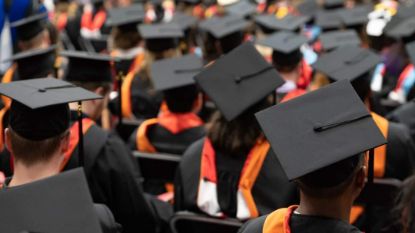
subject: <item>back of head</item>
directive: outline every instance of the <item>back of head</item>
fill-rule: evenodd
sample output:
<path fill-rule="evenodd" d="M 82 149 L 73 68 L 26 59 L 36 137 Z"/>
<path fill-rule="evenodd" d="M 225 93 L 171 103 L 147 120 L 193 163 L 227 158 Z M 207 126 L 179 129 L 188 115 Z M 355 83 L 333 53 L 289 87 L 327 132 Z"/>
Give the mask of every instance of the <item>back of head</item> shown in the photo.
<path fill-rule="evenodd" d="M 244 34 L 242 31 L 238 31 L 238 32 L 233 33 L 220 39 L 219 40 L 220 45 L 221 47 L 222 53 L 226 53 L 225 54 L 229 52 L 243 43 L 244 38 Z"/>
<path fill-rule="evenodd" d="M 187 86 L 181 87 L 167 90 L 163 92 L 166 103 L 170 112 L 177 113 L 186 113 L 191 112 L 193 108 L 198 97 L 198 92 L 199 94 L 198 88 L 194 85 L 189 85 Z"/>
<path fill-rule="evenodd" d="M 300 50 L 299 49 L 287 54 L 288 53 L 283 53 L 275 50 L 273 51 L 272 56 L 273 63 L 276 69 L 280 72 L 286 73 L 291 72 L 299 65 L 303 56 Z"/>

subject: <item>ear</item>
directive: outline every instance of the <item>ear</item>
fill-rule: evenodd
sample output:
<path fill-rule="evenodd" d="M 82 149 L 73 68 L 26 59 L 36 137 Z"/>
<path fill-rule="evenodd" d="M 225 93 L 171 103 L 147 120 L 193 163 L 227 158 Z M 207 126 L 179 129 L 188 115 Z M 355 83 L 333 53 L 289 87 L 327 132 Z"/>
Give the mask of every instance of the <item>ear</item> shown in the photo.
<path fill-rule="evenodd" d="M 357 172 L 355 179 L 355 186 L 360 190 L 362 190 L 365 185 L 365 182 L 367 170 L 366 166 L 362 166 Z"/>
<path fill-rule="evenodd" d="M 193 112 L 195 113 L 199 113 L 203 106 L 203 97 L 202 93 L 199 93 L 197 97 L 194 102 L 193 107 Z"/>
<path fill-rule="evenodd" d="M 96 90 L 94 92 L 99 95 L 102 96 L 104 96 L 106 94 L 103 87 L 100 87 L 96 88 Z"/>
<path fill-rule="evenodd" d="M 69 151 L 70 137 L 70 132 L 69 132 L 62 138 L 61 143 L 61 148 L 60 150 L 62 151 L 60 151 L 62 155 L 67 153 Z"/>
<path fill-rule="evenodd" d="M 10 135 L 11 133 L 9 128 L 5 128 L 4 130 L 5 140 L 4 138 L 5 142 L 5 145 L 7 149 L 11 152 L 12 155 L 13 153 L 13 149 L 11 145 L 11 135 Z"/>

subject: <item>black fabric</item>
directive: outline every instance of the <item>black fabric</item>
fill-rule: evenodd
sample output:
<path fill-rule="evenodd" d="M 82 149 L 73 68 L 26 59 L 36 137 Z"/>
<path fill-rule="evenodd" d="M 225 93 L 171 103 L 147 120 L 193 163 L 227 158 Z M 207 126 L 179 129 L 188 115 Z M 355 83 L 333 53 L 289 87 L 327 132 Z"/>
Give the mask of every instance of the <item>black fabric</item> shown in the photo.
<path fill-rule="evenodd" d="M 103 232 L 104 233 L 121 233 L 122 231 L 122 227 L 117 223 L 115 221 L 114 217 L 112 213 L 108 208 L 108 207 L 102 204 L 94 204 L 94 208 L 95 212 L 96 213 L 100 223 L 101 228 Z"/>
<path fill-rule="evenodd" d="M 110 134 L 104 146 L 94 161 L 91 161 L 91 156 L 85 155 L 85 164 L 91 164 L 85 167 L 88 182 L 94 202 L 106 204 L 114 214 L 116 221 L 122 225 L 125 233 L 130 233 L 135 232 L 139 229 L 144 232 L 157 232 L 158 228 L 157 223 L 157 218 L 154 211 L 144 196 L 141 184 L 141 176 L 139 170 L 133 157 L 122 141 L 114 135 Z M 72 162 L 78 160 L 78 154 L 74 152 L 64 170 L 68 170 L 73 168 L 77 162 Z M 90 137 L 88 133 L 84 136 L 85 142 L 84 147 L 89 148 L 95 139 Z M 103 130 L 99 128 L 103 134 Z"/>
<path fill-rule="evenodd" d="M 160 106 L 163 98 L 161 93 L 154 90 L 151 82 L 150 78 L 143 78 L 144 74 L 141 71 L 134 79 L 131 86 L 131 101 L 132 111 L 135 117 L 139 119 L 146 119 L 156 117 L 159 111 Z"/>
<path fill-rule="evenodd" d="M 270 150 L 266 156 L 266 157 L 252 190 L 253 197 L 258 209 L 259 215 L 267 214 L 276 209 L 284 207 L 298 202 L 298 198 L 296 185 L 292 183 L 289 183 L 275 156 Z M 196 204 L 200 175 L 201 156 L 204 142 L 204 139 L 200 139 L 190 146 L 186 151 L 183 156 L 176 175 L 175 183 L 175 210 L 186 210 L 196 212 L 201 212 Z"/>
<path fill-rule="evenodd" d="M 238 233 L 263 233 L 263 226 L 266 219 L 268 215 L 263 215 L 263 216 L 253 219 L 247 222 L 239 229 Z"/>
<path fill-rule="evenodd" d="M 411 101 L 407 103 L 402 105 L 398 108 L 396 109 L 392 112 L 387 115 L 387 118 L 391 121 L 404 124 L 408 127 L 410 134 L 413 140 L 415 141 L 415 115 L 413 114 L 415 110 L 415 101 Z"/>

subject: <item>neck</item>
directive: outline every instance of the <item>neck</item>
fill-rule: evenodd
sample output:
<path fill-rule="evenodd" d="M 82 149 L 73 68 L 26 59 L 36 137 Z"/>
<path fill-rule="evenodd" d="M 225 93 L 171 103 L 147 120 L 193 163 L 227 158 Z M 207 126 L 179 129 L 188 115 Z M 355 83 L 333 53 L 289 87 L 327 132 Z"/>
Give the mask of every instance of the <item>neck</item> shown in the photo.
<path fill-rule="evenodd" d="M 88 101 L 84 101 L 83 103 L 82 101 L 82 113 L 88 116 L 89 117 L 93 118 L 94 114 L 95 115 L 93 110 L 92 109 L 89 105 Z M 78 104 L 76 103 L 70 103 L 69 106 L 71 111 L 78 111 Z"/>
<path fill-rule="evenodd" d="M 345 194 L 339 197 L 333 198 L 315 198 L 304 195 L 301 191 L 301 199 L 300 204 L 297 210 L 300 214 L 325 217 L 337 219 L 341 220 L 348 223 L 349 222 L 349 218 L 351 207 L 353 203 Z"/>
<path fill-rule="evenodd" d="M 299 77 L 299 75 L 297 71 L 298 70 L 293 70 L 295 71 L 287 72 L 280 72 L 281 77 L 285 80 L 288 81 L 298 82 L 297 81 Z"/>
<path fill-rule="evenodd" d="M 56 158 L 54 161 L 49 161 L 41 162 L 28 166 L 18 161 L 16 161 L 14 168 L 14 173 L 11 181 L 9 185 L 10 187 L 17 186 L 25 184 L 45 178 L 58 174 L 59 174 L 60 170 L 60 164 L 61 158 L 58 162 Z"/>

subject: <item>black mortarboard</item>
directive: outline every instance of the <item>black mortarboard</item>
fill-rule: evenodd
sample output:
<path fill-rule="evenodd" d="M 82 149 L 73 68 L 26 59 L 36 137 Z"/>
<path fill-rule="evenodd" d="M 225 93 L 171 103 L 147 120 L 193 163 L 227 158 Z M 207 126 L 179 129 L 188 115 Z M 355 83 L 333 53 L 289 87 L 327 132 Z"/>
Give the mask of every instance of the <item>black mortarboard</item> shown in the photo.
<path fill-rule="evenodd" d="M 406 51 L 412 64 L 415 64 L 415 42 L 411 42 L 406 45 Z"/>
<path fill-rule="evenodd" d="M 346 27 L 354 27 L 358 26 L 363 25 L 369 21 L 368 14 L 373 10 L 373 6 L 369 4 L 367 5 L 360 5 L 350 9 L 345 9 L 339 10 L 339 16 L 343 23 Z"/>
<path fill-rule="evenodd" d="M 361 45 L 361 41 L 356 31 L 351 29 L 350 30 L 336 31 L 334 31 L 326 32 L 320 35 L 320 39 L 322 46 L 322 47 L 325 51 L 329 51 L 336 48 L 344 46 L 355 46 L 359 47 Z"/>
<path fill-rule="evenodd" d="M 324 10 L 326 11 L 321 11 L 317 12 L 316 17 L 316 25 L 320 27 L 321 27 L 321 29 L 326 31 L 329 30 L 333 30 L 338 29 L 342 26 L 342 22 L 339 16 L 339 11 L 337 10 Z"/>
<path fill-rule="evenodd" d="M 330 79 L 335 81 L 346 80 L 352 81 L 371 71 L 375 66 L 381 62 L 381 58 L 375 53 L 371 50 L 353 46 L 344 46 L 333 51 L 329 53 L 323 55 L 312 65 L 315 69 L 327 75 Z"/>
<path fill-rule="evenodd" d="M 333 9 L 340 8 L 344 7 L 344 0 L 324 0 L 323 4 L 324 8 L 329 9 Z"/>
<path fill-rule="evenodd" d="M 260 44 L 269 47 L 273 48 L 273 62 L 277 63 L 283 66 L 297 64 L 300 62 L 303 56 L 300 50 L 300 47 L 307 42 L 307 38 L 303 35 L 292 32 L 286 31 L 280 31 L 282 32 L 277 32 L 258 42 Z"/>
<path fill-rule="evenodd" d="M 46 77 L 51 74 L 55 75 L 55 66 L 56 50 L 56 46 L 50 46 L 49 48 L 43 49 L 36 49 L 30 50 L 15 54 L 9 59 L 17 63 L 17 71 L 19 80 L 32 79 L 37 78 Z"/>
<path fill-rule="evenodd" d="M 291 31 L 295 31 L 297 30 L 307 22 L 310 18 L 307 16 L 295 16 L 290 14 L 280 19 L 277 18 L 273 15 L 260 15 L 256 17 L 255 18 L 255 22 L 263 28 L 265 29 L 265 32 L 274 31 L 286 30 Z"/>
<path fill-rule="evenodd" d="M 68 65 L 66 70 L 64 79 L 68 81 L 91 82 L 113 82 L 113 73 L 110 62 L 118 59 L 110 56 L 99 54 L 94 54 L 85 52 L 75 51 L 62 51 L 59 56 L 68 57 Z"/>
<path fill-rule="evenodd" d="M 226 10 L 229 14 L 238 15 L 243 17 L 247 17 L 252 15 L 256 13 L 257 12 L 256 5 L 252 4 L 251 2 L 245 1 L 240 1 L 236 3 L 228 6 L 227 5 Z"/>
<path fill-rule="evenodd" d="M 261 100 L 274 91 L 278 87 L 285 83 L 276 71 L 258 52 L 252 43 L 248 42 L 241 45 L 219 59 L 213 64 L 205 69 L 195 77 L 197 83 L 216 105 L 228 121 L 232 121 L 246 110 Z"/>
<path fill-rule="evenodd" d="M 16 29 L 17 36 L 19 40 L 27 41 L 33 38 L 46 28 L 46 23 L 48 19 L 47 11 L 43 13 L 40 13 L 35 15 L 31 15 L 14 22 L 12 22 L 9 26 Z"/>
<path fill-rule="evenodd" d="M 202 59 L 195 55 L 187 55 L 182 57 L 169 59 L 160 60 L 153 63 L 151 70 L 152 73 L 151 76 L 156 90 L 162 91 L 185 86 L 192 85 L 195 83 L 194 76 L 200 72 L 203 68 L 203 64 Z"/>
<path fill-rule="evenodd" d="M 180 26 L 173 23 L 163 23 L 161 24 L 143 25 L 139 25 L 139 31 L 141 35 L 146 41 L 146 48 L 151 51 L 158 52 L 167 50 L 178 46 L 178 42 L 180 38 L 184 37 L 184 33 Z"/>
<path fill-rule="evenodd" d="M 408 18 L 414 16 L 415 8 L 415 4 L 409 5 L 411 6 L 406 5 L 403 3 L 398 6 L 398 10 L 396 14 L 397 17 L 406 18 Z"/>
<path fill-rule="evenodd" d="M 137 29 L 137 25 L 143 21 L 145 17 L 145 12 L 144 8 L 142 4 L 134 4 L 134 5 L 127 7 L 119 8 L 115 8 L 108 11 L 108 15 L 109 15 L 107 22 L 106 20 L 106 25 L 110 27 L 117 27 L 122 31 L 138 31 Z"/>
<path fill-rule="evenodd" d="M 226 15 L 228 16 L 221 17 L 217 17 L 206 21 L 202 24 L 201 24 L 199 28 L 208 32 L 212 35 L 217 39 L 220 39 L 232 34 L 239 32 L 243 32 L 248 27 L 249 23 L 249 22 L 245 20 L 242 16 L 238 15 Z"/>
<path fill-rule="evenodd" d="M 95 211 L 84 173 L 79 168 L 60 174 L 19 186 L 8 188 L 0 191 L 0 219 L 0 232 L 5 233 L 34 232 L 44 233 L 48 232 L 53 233 L 98 233 L 102 232 L 97 215 Z"/>
<path fill-rule="evenodd" d="M 318 4 L 315 0 L 305 0 L 297 6 L 297 11 L 302 15 L 308 16 L 310 17 L 314 17 L 317 12 L 320 8 Z"/>
<path fill-rule="evenodd" d="M 198 19 L 193 16 L 185 14 L 180 12 L 176 12 L 173 17 L 171 21 L 171 23 L 173 23 L 177 25 L 184 31 L 188 30 L 188 29 L 193 27 L 197 25 Z"/>
<path fill-rule="evenodd" d="M 9 123 L 11 127 L 16 133 L 25 138 L 31 140 L 42 140 L 56 136 L 66 131 L 69 127 L 69 111 L 67 103 L 101 98 L 100 96 L 64 81 L 53 78 L 40 78 L 21 81 L 16 81 L 5 84 L 0 84 L 0 94 L 13 99 L 10 111 Z"/>
<path fill-rule="evenodd" d="M 309 93 L 287 102 L 271 107 L 256 114 L 257 119 L 272 148 L 280 162 L 285 173 L 290 181 L 311 173 L 386 143 L 385 139 L 375 123 L 366 107 L 359 98 L 348 80 L 343 80 Z M 352 174 L 333 174 L 333 177 L 327 177 L 330 183 L 336 183 L 337 179 L 346 178 Z"/>
<path fill-rule="evenodd" d="M 385 29 L 385 35 L 392 38 L 399 40 L 400 39 L 406 40 L 409 39 L 413 39 L 413 38 L 415 34 L 415 17 L 412 17 L 408 18 L 404 18 L 400 19 L 392 26 L 388 25 Z"/>

